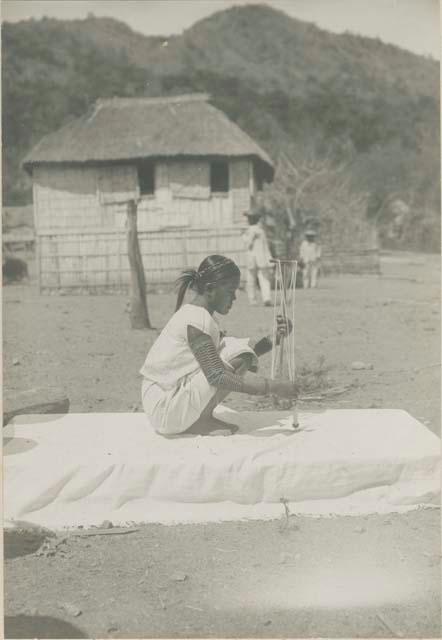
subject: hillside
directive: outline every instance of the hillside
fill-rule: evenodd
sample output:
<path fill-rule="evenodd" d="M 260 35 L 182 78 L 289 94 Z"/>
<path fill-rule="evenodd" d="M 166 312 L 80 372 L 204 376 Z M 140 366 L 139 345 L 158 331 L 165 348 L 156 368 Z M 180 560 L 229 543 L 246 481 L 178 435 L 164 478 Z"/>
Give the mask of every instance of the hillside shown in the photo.
<path fill-rule="evenodd" d="M 89 16 L 86 20 L 62 21 L 50 19 L 25 21 L 2 26 L 3 136 L 3 199 L 6 204 L 23 204 L 30 200 L 30 182 L 20 169 L 20 159 L 38 139 L 86 110 L 98 97 L 167 94 L 188 91 L 206 91 L 212 94 L 214 104 L 222 109 L 275 157 L 311 143 L 351 160 L 355 180 L 360 188 L 376 194 L 381 199 L 392 190 L 408 201 L 418 202 L 420 210 L 439 210 L 439 63 L 376 40 L 348 34 L 331 34 L 266 6 L 248 5 L 219 12 L 199 22 L 178 37 L 146 37 L 113 19 Z M 410 195 L 410 180 L 415 188 Z"/>
<path fill-rule="evenodd" d="M 169 66 L 183 70 L 220 69 L 225 76 L 231 75 L 245 81 L 258 91 L 278 90 L 293 96 L 302 96 L 311 89 L 312 84 L 326 82 L 340 75 L 348 82 L 357 77 L 361 85 L 365 84 L 369 92 L 372 85 L 396 86 L 417 94 L 437 96 L 438 64 L 377 40 L 348 34 L 338 35 L 326 32 L 313 25 L 289 17 L 284 13 L 266 6 L 251 5 L 246 7 L 236 7 L 213 15 L 199 22 L 184 33 L 182 37 L 173 39 L 165 52 L 161 51 L 155 57 L 163 71 Z"/>

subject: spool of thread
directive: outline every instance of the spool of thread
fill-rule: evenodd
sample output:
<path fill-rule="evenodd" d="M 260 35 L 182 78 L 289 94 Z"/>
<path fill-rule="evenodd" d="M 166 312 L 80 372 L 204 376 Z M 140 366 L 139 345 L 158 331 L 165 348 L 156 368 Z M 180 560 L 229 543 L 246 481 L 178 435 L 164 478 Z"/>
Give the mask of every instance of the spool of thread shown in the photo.
<path fill-rule="evenodd" d="M 293 408 L 293 415 L 292 426 L 294 430 L 299 429 L 298 412 L 297 405 L 295 404 Z"/>

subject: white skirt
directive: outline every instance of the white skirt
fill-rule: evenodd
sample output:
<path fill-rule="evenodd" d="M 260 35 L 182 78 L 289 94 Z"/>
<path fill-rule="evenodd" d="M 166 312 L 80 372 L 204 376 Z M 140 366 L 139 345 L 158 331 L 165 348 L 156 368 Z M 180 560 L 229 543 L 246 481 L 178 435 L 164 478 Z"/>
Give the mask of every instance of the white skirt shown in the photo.
<path fill-rule="evenodd" d="M 154 381 L 144 378 L 142 384 L 142 400 L 143 408 L 153 428 L 159 433 L 165 435 L 172 435 L 184 432 L 197 421 L 203 411 L 219 390 L 214 386 L 210 385 L 201 369 L 197 369 L 194 373 L 182 378 L 174 388 L 165 389 Z M 232 368 L 229 362 L 240 355 L 248 353 L 253 355 L 255 368 L 257 365 L 257 356 L 250 347 L 247 339 L 238 339 L 229 337 L 223 339 L 219 353 L 221 358 L 227 367 Z"/>

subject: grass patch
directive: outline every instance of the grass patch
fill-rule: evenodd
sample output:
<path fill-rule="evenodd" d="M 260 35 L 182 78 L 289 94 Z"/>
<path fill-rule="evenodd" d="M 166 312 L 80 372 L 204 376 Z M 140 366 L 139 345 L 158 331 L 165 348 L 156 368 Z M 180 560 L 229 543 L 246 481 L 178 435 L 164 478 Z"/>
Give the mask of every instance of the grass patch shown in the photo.
<path fill-rule="evenodd" d="M 332 366 L 327 364 L 325 356 L 321 355 L 310 364 L 304 363 L 297 366 L 296 371 L 296 379 L 299 389 L 299 398 L 311 396 L 319 396 L 324 393 L 333 386 L 333 382 L 329 376 Z M 292 400 L 281 398 L 274 396 L 267 396 L 269 397 L 259 398 L 255 405 L 257 409 L 267 410 L 276 408 L 281 409 L 289 409 L 295 404 Z"/>
<path fill-rule="evenodd" d="M 302 364 L 296 368 L 296 380 L 299 386 L 300 395 L 309 395 L 322 392 L 329 388 L 333 384 L 329 377 L 332 366 L 326 364 L 325 356 L 320 355 L 313 364 Z"/>

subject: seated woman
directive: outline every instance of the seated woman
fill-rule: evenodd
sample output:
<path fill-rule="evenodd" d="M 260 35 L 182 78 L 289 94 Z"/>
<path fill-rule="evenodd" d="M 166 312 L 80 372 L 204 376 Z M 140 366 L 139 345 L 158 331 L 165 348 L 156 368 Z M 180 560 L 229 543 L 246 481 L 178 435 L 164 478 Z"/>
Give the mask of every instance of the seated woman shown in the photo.
<path fill-rule="evenodd" d="M 151 348 L 141 370 L 143 376 L 142 399 L 144 410 L 157 433 L 167 436 L 188 433 L 209 435 L 220 431 L 232 433 L 238 428 L 212 416 L 213 409 L 232 391 L 256 395 L 274 394 L 287 398 L 295 398 L 297 394 L 295 384 L 287 380 L 272 380 L 258 376 L 252 372 L 257 370 L 257 357 L 271 350 L 273 342 L 267 337 L 261 340 L 252 349 L 248 340 L 223 337 L 214 316 L 214 312 L 224 315 L 228 314 L 236 298 L 236 292 L 240 283 L 240 270 L 231 259 L 218 255 L 212 255 L 203 260 L 198 269 L 185 271 L 178 281 L 179 287 L 176 310 Z M 188 287 L 195 291 L 195 296 L 191 303 L 182 305 Z M 279 335 L 292 329 L 283 318 L 279 318 Z"/>

